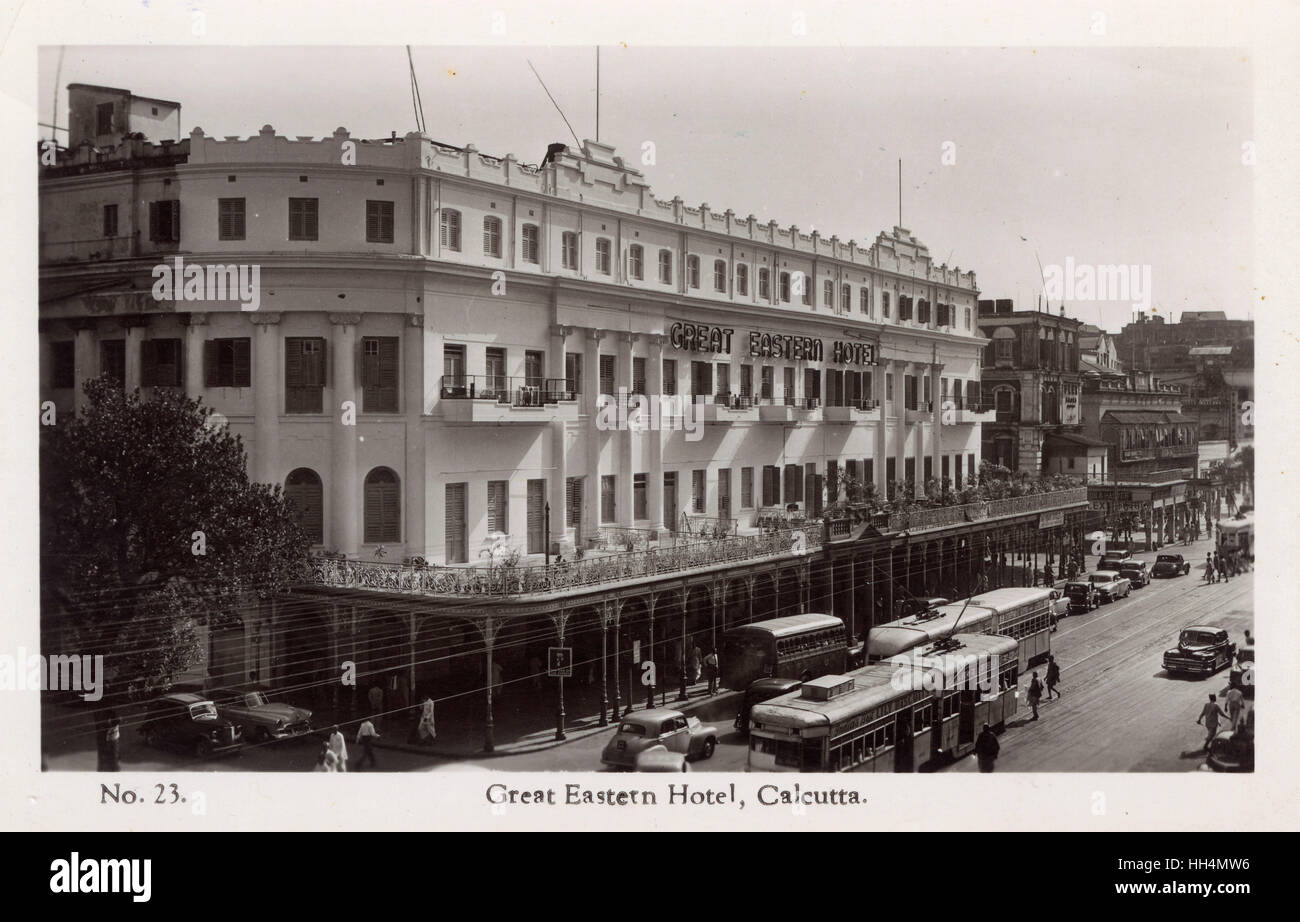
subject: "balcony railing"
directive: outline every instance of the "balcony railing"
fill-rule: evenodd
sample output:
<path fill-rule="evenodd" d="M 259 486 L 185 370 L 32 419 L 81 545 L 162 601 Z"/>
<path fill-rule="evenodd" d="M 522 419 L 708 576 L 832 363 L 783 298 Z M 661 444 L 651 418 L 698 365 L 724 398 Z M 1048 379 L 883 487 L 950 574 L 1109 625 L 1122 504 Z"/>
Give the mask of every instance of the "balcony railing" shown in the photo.
<path fill-rule="evenodd" d="M 576 393 L 569 389 L 565 380 L 491 375 L 445 375 L 441 377 L 440 396 L 444 399 L 468 399 L 493 400 L 500 404 L 518 407 L 535 407 L 576 399 Z"/>
<path fill-rule="evenodd" d="M 1116 471 L 1103 475 L 1088 475 L 1087 482 L 1093 486 L 1120 486 L 1131 483 L 1154 484 L 1194 479 L 1196 475 L 1195 468 L 1181 468 L 1157 471 L 1131 472 Z"/>
<path fill-rule="evenodd" d="M 424 595 L 509 597 L 524 594 L 574 590 L 722 565 L 734 565 L 770 558 L 777 559 L 806 554 L 822 545 L 821 528 L 809 528 L 797 536 L 787 529 L 766 534 L 694 541 L 666 549 L 660 548 L 528 566 L 434 566 L 422 567 L 376 561 L 353 561 L 321 556 L 311 558 L 307 582 L 333 588 Z"/>
<path fill-rule="evenodd" d="M 888 515 L 887 531 L 920 530 L 947 526 L 972 521 L 1003 517 L 1088 503 L 1087 486 L 978 503 L 901 512 Z"/>

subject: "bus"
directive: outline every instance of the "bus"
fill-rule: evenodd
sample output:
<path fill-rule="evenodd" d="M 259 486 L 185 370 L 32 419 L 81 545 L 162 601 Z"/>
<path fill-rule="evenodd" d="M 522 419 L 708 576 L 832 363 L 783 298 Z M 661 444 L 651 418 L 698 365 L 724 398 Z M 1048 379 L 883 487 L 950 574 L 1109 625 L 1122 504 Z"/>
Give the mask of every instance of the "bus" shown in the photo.
<path fill-rule="evenodd" d="M 832 673 L 843 673 L 848 667 L 850 654 L 844 622 L 840 618 L 826 614 L 808 613 L 749 623 L 729 629 L 723 634 L 720 661 L 722 686 L 736 690 L 745 690 L 754 680 L 765 677 L 794 678 L 805 680 Z"/>
<path fill-rule="evenodd" d="M 958 629 L 966 633 L 989 633 L 1011 637 L 1019 642 L 1019 668 L 1022 673 L 1048 656 L 1052 621 L 1052 591 L 1047 588 L 1030 588 L 1021 587 L 990 590 L 968 600 L 957 602 L 870 629 L 867 640 L 867 661 L 874 662 L 904 654 L 916 647 L 945 638 Z"/>
<path fill-rule="evenodd" d="M 798 691 L 753 706 L 747 770 L 818 772 L 912 772 L 969 754 L 984 723 L 1001 729 L 1016 710 L 1018 674 L 1017 641 L 996 635 L 963 633 L 919 647 L 907 666 L 879 663 L 846 673 L 807 681 Z"/>
<path fill-rule="evenodd" d="M 933 693 L 926 690 L 920 678 L 903 671 L 901 681 L 892 666 L 870 666 L 842 675 L 829 675 L 806 681 L 798 691 L 753 706 L 747 771 L 804 772 L 910 772 L 929 756 Z"/>

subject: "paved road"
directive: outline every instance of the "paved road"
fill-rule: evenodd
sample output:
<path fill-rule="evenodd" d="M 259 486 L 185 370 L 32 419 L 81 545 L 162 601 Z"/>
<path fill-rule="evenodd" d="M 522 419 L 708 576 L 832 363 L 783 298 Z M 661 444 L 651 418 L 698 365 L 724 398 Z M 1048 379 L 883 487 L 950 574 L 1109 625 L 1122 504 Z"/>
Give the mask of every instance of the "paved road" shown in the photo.
<path fill-rule="evenodd" d="M 1246 629 L 1253 629 L 1253 579 L 1251 574 L 1208 586 L 1201 570 L 1194 568 L 1190 576 L 1156 581 L 1122 601 L 1106 605 L 1088 614 L 1064 619 L 1052 640 L 1053 651 L 1062 668 L 1062 697 L 1040 705 L 1041 720 L 1030 723 L 1027 712 L 1019 712 L 1002 736 L 997 771 L 1166 772 L 1196 770 L 1204 759 L 1201 749 L 1206 733 L 1194 723 L 1209 693 L 1218 694 L 1221 706 L 1228 683 L 1228 669 L 1208 678 L 1180 678 L 1167 675 L 1161 665 L 1163 650 L 1175 645 L 1180 628 L 1195 622 L 1217 624 L 1227 629 L 1233 642 L 1241 643 Z M 975 759 L 967 757 L 948 771 L 976 771 Z M 1021 703 L 1025 701 L 1026 682 L 1021 683 Z"/>

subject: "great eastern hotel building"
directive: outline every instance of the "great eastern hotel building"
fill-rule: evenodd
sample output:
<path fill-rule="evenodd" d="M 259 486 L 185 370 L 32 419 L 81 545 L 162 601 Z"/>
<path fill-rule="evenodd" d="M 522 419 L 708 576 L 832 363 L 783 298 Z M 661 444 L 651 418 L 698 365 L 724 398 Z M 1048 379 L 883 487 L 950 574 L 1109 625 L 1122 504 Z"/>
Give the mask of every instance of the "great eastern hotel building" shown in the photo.
<path fill-rule="evenodd" d="M 604 144 L 551 145 L 540 167 L 415 135 L 382 139 L 282 137 L 267 125 L 256 136 L 150 141 L 138 129 L 167 124 L 179 105 L 103 87 L 70 86 L 71 143 L 42 168 L 40 183 L 41 393 L 65 414 L 81 406 L 83 381 L 107 373 L 128 389 L 181 388 L 223 414 L 247 446 L 252 478 L 285 486 L 321 554 L 312 602 L 274 603 L 229 644 L 212 642 L 210 675 L 337 677 L 337 660 L 350 654 L 391 685 L 482 688 L 496 649 L 510 682 L 537 653 L 523 638 L 527 618 L 549 618 L 559 643 L 614 656 L 631 637 L 681 640 L 760 612 L 806 610 L 817 578 L 808 567 L 821 532 L 791 538 L 769 523 L 813 516 L 838 493 L 843 472 L 886 491 L 892 482 L 974 479 L 980 456 L 980 362 L 985 341 L 975 325 L 975 274 L 936 263 L 912 233 L 897 226 L 868 246 L 653 196 L 644 178 Z M 939 579 L 938 559 L 964 580 L 981 550 L 952 535 L 898 555 L 898 572 L 871 562 L 827 582 L 859 600 L 854 631 L 892 607 L 894 584 Z M 636 394 L 667 410 L 633 422 L 626 410 Z M 571 570 L 542 569 L 547 551 L 563 553 Z M 663 572 L 696 574 L 646 589 Z M 599 598 L 573 599 L 583 587 L 603 589 Z M 435 614 L 451 598 L 455 616 Z M 1058 535 L 1074 521 L 1051 520 Z"/>

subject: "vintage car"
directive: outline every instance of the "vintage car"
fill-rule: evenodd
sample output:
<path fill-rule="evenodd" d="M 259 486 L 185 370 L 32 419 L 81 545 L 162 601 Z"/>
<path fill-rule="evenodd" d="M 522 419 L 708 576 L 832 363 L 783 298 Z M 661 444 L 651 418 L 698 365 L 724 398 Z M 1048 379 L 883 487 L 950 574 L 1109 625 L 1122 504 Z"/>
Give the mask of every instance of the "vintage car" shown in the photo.
<path fill-rule="evenodd" d="M 1050 593 L 1051 603 L 1051 619 L 1054 631 L 1055 629 L 1057 620 L 1070 614 L 1071 599 L 1059 589 L 1052 589 Z"/>
<path fill-rule="evenodd" d="M 1204 767 L 1211 771 L 1226 772 L 1254 772 L 1254 713 L 1253 708 L 1248 714 L 1244 724 L 1234 729 L 1220 732 L 1212 742 Z"/>
<path fill-rule="evenodd" d="M 734 722 L 734 726 L 743 737 L 748 735 L 750 714 L 753 706 L 763 702 L 798 689 L 804 683 L 798 678 L 766 677 L 755 680 L 747 687 L 743 696 L 740 710 Z"/>
<path fill-rule="evenodd" d="M 715 750 L 719 733 L 716 727 L 704 724 L 697 718 L 668 708 L 657 708 L 631 714 L 621 720 L 614 736 L 605 747 L 601 756 L 601 762 L 618 770 L 635 769 L 638 754 L 655 746 L 663 746 L 667 751 L 681 754 L 687 758 L 710 758 Z"/>
<path fill-rule="evenodd" d="M 235 723 L 242 729 L 245 739 L 260 742 L 289 738 L 311 733 L 311 711 L 296 707 L 288 703 L 268 701 L 266 691 L 260 688 L 220 688 L 212 691 L 209 696 L 217 706 L 219 714 Z"/>
<path fill-rule="evenodd" d="M 1118 572 L 1122 564 L 1127 558 L 1121 555 L 1108 554 L 1102 557 L 1098 562 L 1096 570 L 1112 570 Z"/>
<path fill-rule="evenodd" d="M 1254 643 L 1244 643 L 1237 648 L 1230 674 L 1230 687 L 1239 688 L 1245 698 L 1254 700 L 1255 694 L 1255 682 Z"/>
<path fill-rule="evenodd" d="M 214 703 L 200 695 L 191 693 L 177 693 L 167 695 L 150 703 L 139 731 L 150 746 L 164 746 L 182 749 L 202 758 L 238 750 L 242 744 L 242 730 L 233 722 L 220 716 Z"/>
<path fill-rule="evenodd" d="M 1098 570 L 1089 575 L 1089 580 L 1097 591 L 1101 602 L 1109 603 L 1117 599 L 1127 597 L 1131 591 L 1131 585 L 1128 579 L 1122 577 L 1118 571 L 1112 570 Z"/>
<path fill-rule="evenodd" d="M 662 745 L 656 745 L 638 753 L 635 758 L 634 770 L 638 772 L 659 772 L 680 773 L 690 771 L 686 755 L 678 752 L 672 752 Z"/>
<path fill-rule="evenodd" d="M 1141 588 L 1150 583 L 1151 577 L 1147 562 L 1137 559 L 1129 558 L 1122 561 L 1118 569 L 1119 574 L 1130 581 L 1131 585 L 1135 588 Z"/>
<path fill-rule="evenodd" d="M 1151 570 L 1151 577 L 1156 578 L 1171 577 L 1190 574 L 1190 565 L 1181 554 L 1163 553 L 1157 556 L 1156 561 Z"/>
<path fill-rule="evenodd" d="M 1211 625 L 1190 625 L 1180 632 L 1178 646 L 1164 652 L 1163 665 L 1167 673 L 1185 673 L 1210 675 L 1229 665 L 1234 657 L 1235 645 L 1229 641 L 1227 630 Z"/>
<path fill-rule="evenodd" d="M 1099 595 L 1095 586 L 1088 579 L 1076 579 L 1066 583 L 1062 590 L 1063 597 L 1067 602 L 1067 613 L 1072 615 L 1077 614 L 1084 614 L 1097 608 L 1099 601 Z"/>

